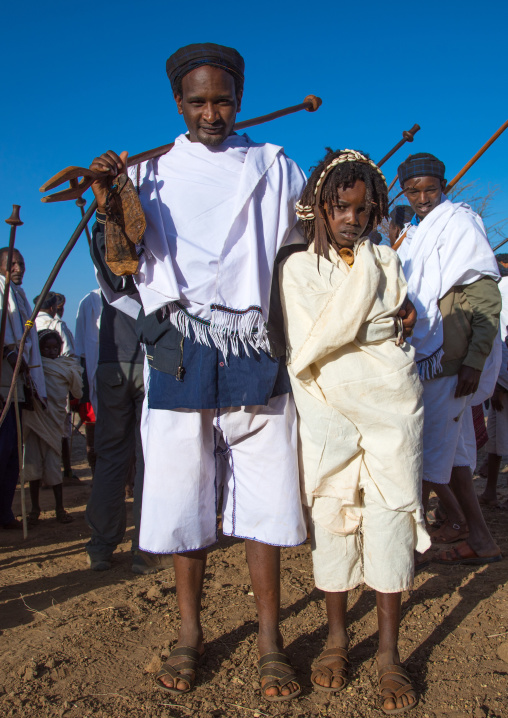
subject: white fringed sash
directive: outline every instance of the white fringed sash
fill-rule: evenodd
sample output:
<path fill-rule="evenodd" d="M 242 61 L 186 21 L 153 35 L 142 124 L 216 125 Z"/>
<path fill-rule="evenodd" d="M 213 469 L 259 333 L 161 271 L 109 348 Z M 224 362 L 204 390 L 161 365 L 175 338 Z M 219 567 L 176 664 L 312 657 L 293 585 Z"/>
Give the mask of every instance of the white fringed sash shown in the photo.
<path fill-rule="evenodd" d="M 302 241 L 295 229 L 296 219 L 294 207 L 305 185 L 305 176 L 298 166 L 285 156 L 280 146 L 253 143 L 247 136 L 233 135 L 217 148 L 191 142 L 184 134 L 176 139 L 174 148 L 164 156 L 141 166 L 140 197 L 147 221 L 139 272 L 135 278 L 146 315 L 162 308 L 182 334 L 204 344 L 217 346 L 227 358 L 229 350 L 238 355 L 241 343 L 248 354 L 249 346 L 257 351 L 269 348 L 266 326 L 274 261 L 279 248 L 289 241 Z"/>

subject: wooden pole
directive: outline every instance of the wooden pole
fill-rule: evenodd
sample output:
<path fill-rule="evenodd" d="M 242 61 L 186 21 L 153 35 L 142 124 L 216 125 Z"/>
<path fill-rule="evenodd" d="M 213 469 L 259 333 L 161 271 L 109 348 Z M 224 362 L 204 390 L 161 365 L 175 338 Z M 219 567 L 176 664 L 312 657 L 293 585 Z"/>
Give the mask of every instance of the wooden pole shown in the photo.
<path fill-rule="evenodd" d="M 486 151 L 508 127 L 508 119 L 492 136 L 469 161 L 453 179 L 449 182 L 444 191 L 444 194 L 447 194 Z"/>
<path fill-rule="evenodd" d="M 22 431 L 19 408 L 17 389 L 17 381 L 14 388 L 14 401 L 16 421 L 17 431 L 17 445 L 18 451 L 19 473 L 20 494 L 22 513 L 23 535 L 26 540 L 28 534 L 27 529 L 27 521 L 26 506 L 25 491 L 24 468 L 23 446 L 22 437 Z"/>

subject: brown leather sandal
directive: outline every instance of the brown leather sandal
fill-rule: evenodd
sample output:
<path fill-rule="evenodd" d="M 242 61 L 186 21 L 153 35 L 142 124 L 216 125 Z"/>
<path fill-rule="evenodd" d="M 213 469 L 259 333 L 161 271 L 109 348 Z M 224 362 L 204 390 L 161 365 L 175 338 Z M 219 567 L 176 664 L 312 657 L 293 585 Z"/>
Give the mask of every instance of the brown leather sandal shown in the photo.
<path fill-rule="evenodd" d="M 260 658 L 257 665 L 258 671 L 261 681 L 265 678 L 272 679 L 261 685 L 261 693 L 264 699 L 270 702 L 288 701 L 297 697 L 301 692 L 300 684 L 298 683 L 296 674 L 287 657 L 284 653 L 272 652 L 264 655 Z M 298 684 L 298 689 L 287 695 L 280 694 L 273 696 L 266 695 L 266 691 L 271 688 L 276 687 L 280 690 L 291 682 Z"/>
<path fill-rule="evenodd" d="M 382 699 L 381 708 L 385 714 L 391 715 L 401 713 L 412 709 L 417 705 L 418 701 L 416 693 L 413 687 L 409 676 L 402 666 L 398 665 L 387 665 L 378 670 L 378 676 L 380 692 Z M 413 698 L 413 702 L 406 706 L 390 709 L 385 708 L 384 705 L 387 699 L 392 699 L 396 707 L 398 699 L 404 695 Z"/>
<path fill-rule="evenodd" d="M 158 688 L 174 695 L 180 695 L 190 692 L 194 686 L 196 674 L 196 668 L 201 656 L 198 650 L 192 647 L 184 646 L 179 646 L 171 651 L 169 658 L 180 658 L 178 662 L 171 664 L 166 661 L 156 675 L 155 680 Z M 160 679 L 168 674 L 173 679 L 173 687 L 166 686 Z M 180 690 L 175 687 L 180 680 L 187 684 L 187 688 Z M 182 673 L 185 669 L 193 672 L 192 674 Z"/>
<path fill-rule="evenodd" d="M 350 661 L 347 650 L 339 647 L 324 650 L 320 655 L 313 667 L 311 678 L 311 682 L 316 690 L 331 693 L 335 693 L 344 689 L 348 682 Z M 329 680 L 330 686 L 328 687 L 318 684 L 315 679 L 320 674 L 326 676 Z M 341 680 L 341 685 L 334 687 L 331 685 L 333 680 Z M 341 664 L 338 666 L 329 664 L 332 658 Z"/>

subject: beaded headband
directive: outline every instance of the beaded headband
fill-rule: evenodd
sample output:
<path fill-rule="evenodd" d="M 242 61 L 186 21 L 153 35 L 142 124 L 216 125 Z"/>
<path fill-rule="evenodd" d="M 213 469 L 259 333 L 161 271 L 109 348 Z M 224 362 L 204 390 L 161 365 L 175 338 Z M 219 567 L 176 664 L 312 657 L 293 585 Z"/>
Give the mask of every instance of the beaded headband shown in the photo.
<path fill-rule="evenodd" d="M 345 149 L 338 157 L 334 158 L 331 162 L 322 172 L 316 184 L 314 191 L 314 204 L 305 206 L 299 200 L 295 206 L 297 217 L 301 220 L 312 220 L 316 219 L 314 209 L 317 202 L 317 197 L 319 189 L 328 173 L 335 167 L 340 164 L 347 162 L 357 162 L 369 164 L 377 171 L 386 184 L 386 179 L 378 166 L 374 162 L 355 150 Z"/>

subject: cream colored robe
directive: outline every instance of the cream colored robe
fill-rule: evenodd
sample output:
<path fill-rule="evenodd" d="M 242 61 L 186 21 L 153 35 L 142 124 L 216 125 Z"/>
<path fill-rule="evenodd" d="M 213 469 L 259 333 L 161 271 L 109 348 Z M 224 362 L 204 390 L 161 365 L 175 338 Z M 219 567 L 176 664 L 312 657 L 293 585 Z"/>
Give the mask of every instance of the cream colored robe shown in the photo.
<path fill-rule="evenodd" d="M 422 551 L 431 544 L 424 527 L 421 502 L 423 404 L 421 386 L 414 359 L 414 351 L 407 343 L 397 346 L 396 316 L 406 296 L 406 284 L 396 252 L 385 246 L 376 246 L 367 240 L 360 240 L 355 247 L 355 261 L 352 269 L 331 249 L 330 261 L 321 257 L 319 263 L 312 244 L 307 251 L 292 254 L 281 266 L 280 283 L 288 349 L 288 368 L 299 417 L 299 443 L 302 492 L 304 503 L 312 508 L 313 518 L 329 531 L 342 535 L 354 533 L 359 526 L 361 515 L 359 488 L 360 477 L 368 474 L 373 481 L 375 500 L 390 510 L 412 512 L 415 523 L 415 547 Z"/>

